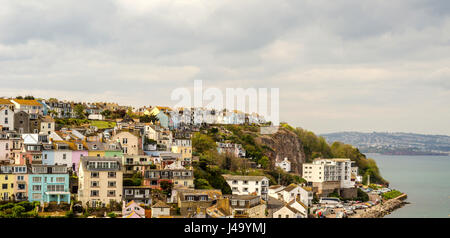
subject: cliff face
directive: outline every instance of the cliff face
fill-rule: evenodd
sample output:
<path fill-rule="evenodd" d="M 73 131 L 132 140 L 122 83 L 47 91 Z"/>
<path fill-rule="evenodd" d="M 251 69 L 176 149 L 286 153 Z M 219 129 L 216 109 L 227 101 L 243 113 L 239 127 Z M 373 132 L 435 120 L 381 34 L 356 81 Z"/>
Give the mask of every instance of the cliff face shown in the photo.
<path fill-rule="evenodd" d="M 271 166 L 274 167 L 277 156 L 281 160 L 287 157 L 291 164 L 291 168 L 293 172 L 301 175 L 302 171 L 302 165 L 306 159 L 302 143 L 299 139 L 296 134 L 284 128 L 280 128 L 277 133 L 270 135 L 261 135 L 256 138 L 256 142 L 267 147 L 271 148 L 271 151 L 268 151 L 264 154 L 271 160 Z"/>

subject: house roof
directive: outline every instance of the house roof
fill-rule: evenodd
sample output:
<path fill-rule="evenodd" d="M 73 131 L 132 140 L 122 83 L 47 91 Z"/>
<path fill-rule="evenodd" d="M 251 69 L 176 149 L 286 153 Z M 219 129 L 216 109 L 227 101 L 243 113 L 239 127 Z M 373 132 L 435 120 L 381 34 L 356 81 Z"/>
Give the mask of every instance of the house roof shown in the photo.
<path fill-rule="evenodd" d="M 10 109 L 8 106 L 0 106 L 0 111 L 4 110 L 5 109 Z M 1 105 L 1 102 L 0 104 Z"/>
<path fill-rule="evenodd" d="M 251 200 L 255 199 L 260 198 L 259 196 L 255 195 L 233 195 L 232 194 L 231 199 L 244 200 Z"/>
<path fill-rule="evenodd" d="M 17 99 L 13 99 L 13 101 L 21 105 L 34 106 L 42 106 L 42 104 L 41 104 L 36 100 L 31 100 Z"/>
<path fill-rule="evenodd" d="M 13 103 L 8 99 L 6 99 L 0 98 L 0 105 L 13 105 Z"/>
<path fill-rule="evenodd" d="M 294 208 L 289 205 L 286 205 L 286 208 L 295 213 L 299 213 L 303 214 L 303 213 Z"/>
<path fill-rule="evenodd" d="M 154 206 L 153 204 L 152 208 L 170 208 L 170 206 L 169 206 L 165 203 L 163 201 L 158 201 Z"/>
<path fill-rule="evenodd" d="M 50 116 L 45 116 L 41 118 L 41 122 L 48 122 L 46 123 L 51 122 L 55 122 L 55 120 Z"/>
<path fill-rule="evenodd" d="M 100 142 L 85 142 L 85 146 L 89 149 L 87 150 L 96 151 L 104 151 L 105 149 L 105 144 Z M 93 148 L 96 147 L 95 149 Z"/>
<path fill-rule="evenodd" d="M 296 201 L 297 202 L 306 209 L 307 209 L 307 206 L 298 199 L 296 200 L 297 199 L 293 199 L 292 201 L 288 203 L 289 206 L 293 205 Z"/>
<path fill-rule="evenodd" d="M 180 190 L 178 193 L 179 197 L 180 195 L 180 200 L 184 202 L 185 198 L 183 195 L 208 195 L 208 197 L 212 200 L 220 198 L 222 195 L 222 194 L 221 190 L 215 189 L 188 189 L 184 190 Z"/>
<path fill-rule="evenodd" d="M 285 188 L 284 191 L 289 192 L 293 190 L 299 186 L 300 185 L 295 184 L 291 184 Z"/>
<path fill-rule="evenodd" d="M 227 180 L 241 180 L 256 181 L 260 181 L 264 179 L 268 179 L 264 176 L 248 176 L 234 175 L 224 174 L 226 175 L 221 175 Z"/>

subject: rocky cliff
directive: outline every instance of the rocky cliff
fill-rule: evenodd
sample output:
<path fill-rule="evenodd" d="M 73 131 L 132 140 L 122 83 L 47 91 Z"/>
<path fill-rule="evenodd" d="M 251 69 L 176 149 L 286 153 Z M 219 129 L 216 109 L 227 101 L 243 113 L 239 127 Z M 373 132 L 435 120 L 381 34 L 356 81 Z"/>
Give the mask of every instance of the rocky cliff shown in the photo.
<path fill-rule="evenodd" d="M 275 161 L 277 157 L 281 160 L 287 157 L 291 164 L 291 168 L 293 172 L 301 175 L 302 171 L 302 165 L 306 159 L 302 143 L 295 133 L 283 128 L 280 128 L 277 133 L 269 135 L 260 135 L 256 138 L 256 142 L 264 146 L 266 146 L 271 149 L 265 151 L 265 155 L 270 159 L 272 168 L 275 166 Z"/>

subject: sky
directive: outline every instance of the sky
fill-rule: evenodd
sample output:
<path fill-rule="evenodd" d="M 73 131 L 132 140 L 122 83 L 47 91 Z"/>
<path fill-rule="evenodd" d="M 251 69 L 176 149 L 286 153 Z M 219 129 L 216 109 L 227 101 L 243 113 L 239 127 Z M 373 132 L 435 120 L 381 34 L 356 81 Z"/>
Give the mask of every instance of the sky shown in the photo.
<path fill-rule="evenodd" d="M 279 88 L 280 120 L 319 133 L 343 131 L 384 131 L 450 135 L 450 0 L 421 0 L 371 1 L 349 0 L 334 1 L 314 0 L 241 1 L 227 0 L 153 0 L 108 0 L 82 1 L 42 0 L 38 1 L 0 0 L 0 96 L 32 95 L 45 98 L 55 97 L 62 100 L 89 101 L 107 101 L 136 106 L 176 104 L 170 97 L 172 90 L 182 87 L 192 88 L 194 80 L 203 80 L 203 87 L 232 88 Z"/>

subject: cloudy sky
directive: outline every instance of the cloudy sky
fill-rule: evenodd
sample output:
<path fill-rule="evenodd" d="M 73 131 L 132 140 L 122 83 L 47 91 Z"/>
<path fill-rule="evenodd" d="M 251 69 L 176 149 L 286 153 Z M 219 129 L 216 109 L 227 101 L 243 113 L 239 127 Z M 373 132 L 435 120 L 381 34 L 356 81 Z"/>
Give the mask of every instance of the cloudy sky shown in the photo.
<path fill-rule="evenodd" d="M 118 0 L 72 1 L 50 0 L 0 0 L 0 96 L 32 95 L 45 98 L 54 97 L 70 100 L 99 101 L 113 101 L 132 106 L 155 105 L 173 105 L 169 94 L 177 87 L 192 88 L 194 79 L 202 79 L 205 87 L 280 88 L 280 120 L 320 133 L 340 131 L 395 131 L 450 135 L 450 0 L 419 0 L 371 1 L 351 0 L 333 1 L 311 0 L 274 1 L 188 0 Z"/>

